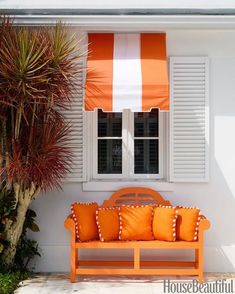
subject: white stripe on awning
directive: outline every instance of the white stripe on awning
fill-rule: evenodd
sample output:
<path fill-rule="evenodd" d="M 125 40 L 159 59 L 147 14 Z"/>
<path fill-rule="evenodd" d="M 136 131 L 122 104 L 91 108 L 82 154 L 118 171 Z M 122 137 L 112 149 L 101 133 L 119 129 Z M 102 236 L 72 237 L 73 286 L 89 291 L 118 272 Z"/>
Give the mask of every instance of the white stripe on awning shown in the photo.
<path fill-rule="evenodd" d="M 140 44 L 140 34 L 114 34 L 114 48 L 113 71 L 113 111 L 116 112 L 124 110 L 122 109 L 127 109 L 131 107 L 132 111 L 138 112 L 142 111 L 142 78 L 141 67 Z"/>

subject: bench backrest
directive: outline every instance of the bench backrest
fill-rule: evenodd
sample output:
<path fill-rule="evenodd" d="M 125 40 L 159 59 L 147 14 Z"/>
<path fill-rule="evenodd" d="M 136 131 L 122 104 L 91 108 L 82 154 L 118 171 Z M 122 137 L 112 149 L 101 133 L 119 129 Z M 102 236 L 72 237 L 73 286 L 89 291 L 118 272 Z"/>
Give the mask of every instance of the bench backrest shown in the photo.
<path fill-rule="evenodd" d="M 152 189 L 143 187 L 131 187 L 127 188 L 124 188 L 117 191 L 113 193 L 109 199 L 104 201 L 102 206 L 104 207 L 108 207 L 126 205 L 144 205 L 148 204 L 159 205 L 171 205 L 169 201 L 165 200 L 160 194 L 160 193 Z"/>

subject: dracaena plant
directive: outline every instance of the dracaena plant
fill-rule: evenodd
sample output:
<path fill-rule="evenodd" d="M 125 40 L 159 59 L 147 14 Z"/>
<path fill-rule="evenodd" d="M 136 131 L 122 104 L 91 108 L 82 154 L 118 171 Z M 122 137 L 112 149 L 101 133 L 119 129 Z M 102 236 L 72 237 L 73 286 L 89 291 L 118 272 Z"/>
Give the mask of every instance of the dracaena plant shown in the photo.
<path fill-rule="evenodd" d="M 70 127 L 59 110 L 69 108 L 79 86 L 77 75 L 81 69 L 78 65 L 78 60 L 82 58 L 85 52 L 78 51 L 79 40 L 70 34 L 62 24 L 58 24 L 53 28 L 35 29 L 15 27 L 9 19 L 2 18 L 0 28 L 0 190 L 13 191 L 15 195 L 15 207 L 16 213 L 14 219 L 6 219 L 5 228 L 5 235 L 10 246 L 4 250 L 2 255 L 6 264 L 11 264 L 14 260 L 17 244 L 22 233 L 26 213 L 31 202 L 41 191 L 61 186 L 61 180 L 69 171 L 73 156 L 68 146 L 70 131 Z"/>

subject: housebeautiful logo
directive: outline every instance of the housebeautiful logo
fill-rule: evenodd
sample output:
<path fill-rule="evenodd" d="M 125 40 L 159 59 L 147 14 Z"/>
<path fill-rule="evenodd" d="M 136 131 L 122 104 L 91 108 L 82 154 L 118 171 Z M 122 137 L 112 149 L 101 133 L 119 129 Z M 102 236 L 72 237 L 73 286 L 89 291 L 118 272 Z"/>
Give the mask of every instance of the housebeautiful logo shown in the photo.
<path fill-rule="evenodd" d="M 219 280 L 212 282 L 204 283 L 200 284 L 197 280 L 193 280 L 193 282 L 191 283 L 181 283 L 177 282 L 177 283 L 172 282 L 169 280 L 164 280 L 164 293 L 216 293 L 224 293 L 222 294 L 229 293 L 234 293 L 234 287 L 233 280 L 228 281 L 224 279 L 220 280 Z"/>

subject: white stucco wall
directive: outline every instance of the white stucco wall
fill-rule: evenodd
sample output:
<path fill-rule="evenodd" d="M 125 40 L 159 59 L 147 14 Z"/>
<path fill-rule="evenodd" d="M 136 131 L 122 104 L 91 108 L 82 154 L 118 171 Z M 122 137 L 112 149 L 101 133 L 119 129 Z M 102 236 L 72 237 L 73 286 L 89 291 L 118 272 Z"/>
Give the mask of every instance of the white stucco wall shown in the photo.
<path fill-rule="evenodd" d="M 235 137 L 234 133 L 235 127 L 235 30 L 167 30 L 167 42 L 169 55 L 208 55 L 210 59 L 210 136 L 211 142 L 210 165 L 210 182 L 203 184 L 179 183 L 174 185 L 173 191 L 161 193 L 174 204 L 198 206 L 211 221 L 213 227 L 206 233 L 205 242 L 205 271 L 225 271 L 234 272 L 235 266 L 235 231 L 234 227 L 235 221 Z M 37 258 L 36 271 L 69 271 L 69 233 L 63 227 L 64 220 L 69 211 L 71 203 L 75 201 L 96 201 L 102 204 L 102 200 L 108 198 L 111 192 L 82 192 L 82 184 L 65 184 L 62 191 L 53 191 L 39 197 L 32 205 L 38 215 L 37 221 L 41 231 L 30 236 L 38 240 L 42 251 L 42 258 Z M 185 252 L 178 252 L 183 256 L 190 255 Z M 89 254 L 98 256 L 96 251 Z M 119 255 L 127 255 L 126 252 Z"/>

